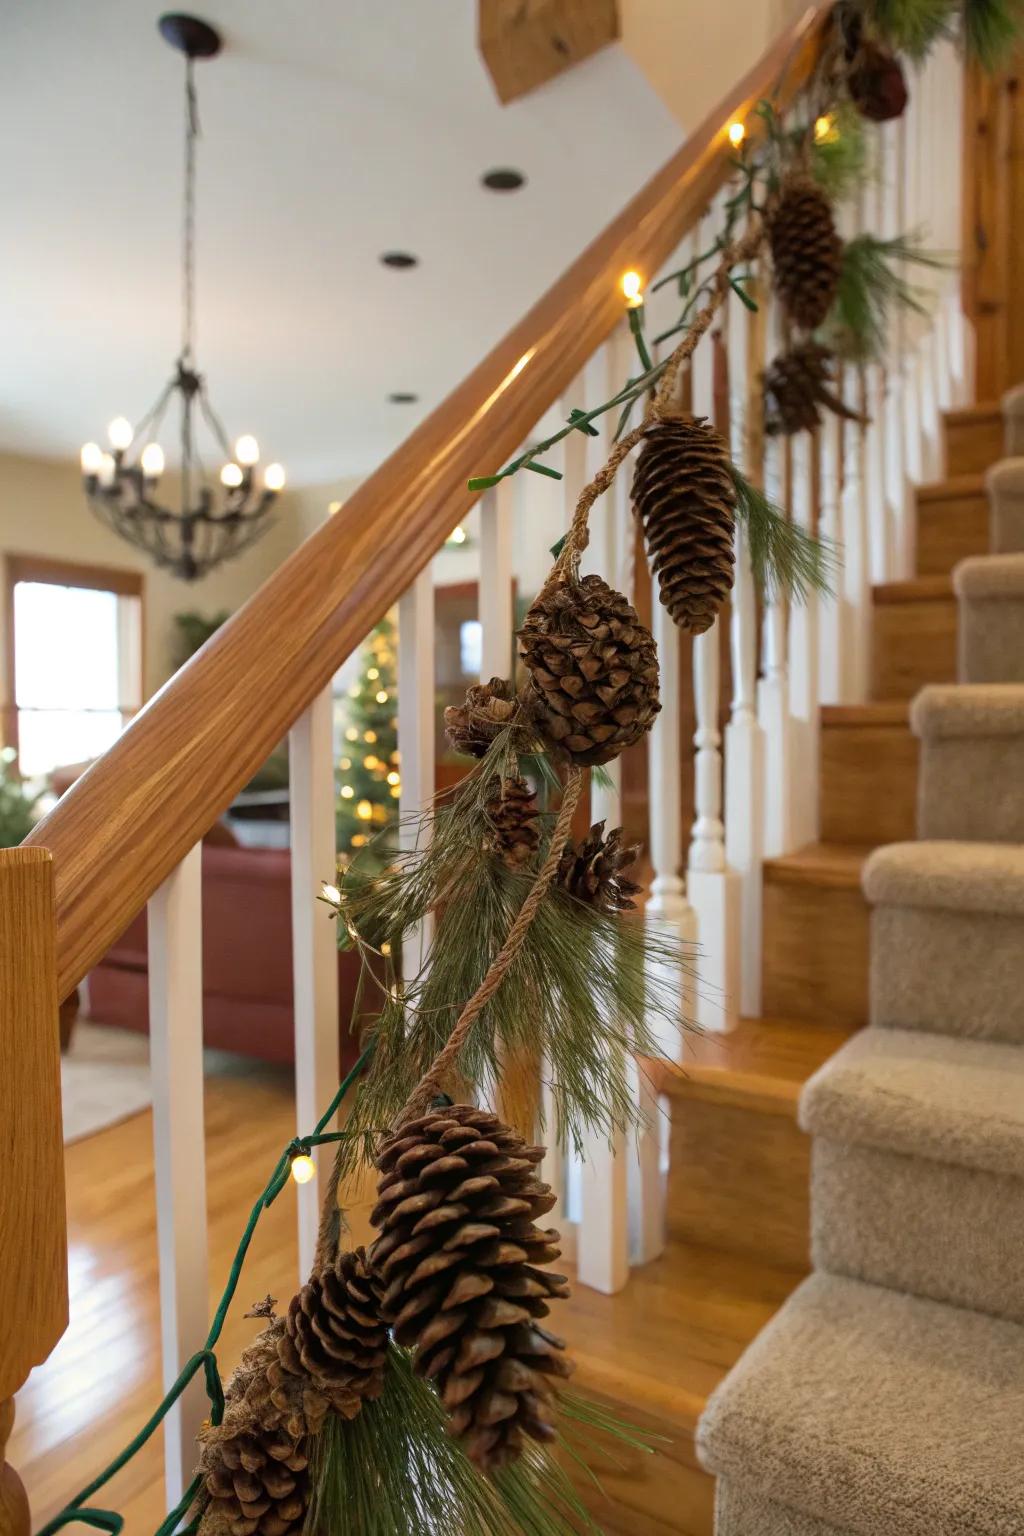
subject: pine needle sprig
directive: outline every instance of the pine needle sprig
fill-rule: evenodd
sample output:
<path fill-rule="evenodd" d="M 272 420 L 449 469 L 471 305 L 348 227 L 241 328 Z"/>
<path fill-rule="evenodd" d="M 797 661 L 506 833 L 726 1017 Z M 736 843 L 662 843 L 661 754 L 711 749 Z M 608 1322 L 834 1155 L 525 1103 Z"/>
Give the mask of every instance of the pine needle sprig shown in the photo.
<path fill-rule="evenodd" d="M 916 232 L 883 239 L 866 232 L 845 243 L 838 288 L 830 315 L 823 326 L 821 340 L 831 351 L 844 360 L 860 364 L 881 360 L 885 355 L 895 313 L 901 309 L 920 314 L 927 313 L 928 292 L 911 284 L 901 268 L 912 266 L 934 270 L 945 270 L 950 264 L 948 258 L 922 248 Z"/>
<path fill-rule="evenodd" d="M 754 578 L 769 597 L 784 594 L 797 601 L 804 601 L 811 590 L 831 596 L 834 573 L 839 562 L 837 546 L 831 541 L 811 534 L 791 520 L 733 464 L 732 475 L 737 497 L 736 516 L 745 529 Z"/>
<path fill-rule="evenodd" d="M 878 33 L 890 47 L 916 61 L 921 60 L 937 42 L 951 35 L 955 29 L 959 8 L 957 0 L 862 0 L 864 13 Z"/>
<path fill-rule="evenodd" d="M 408 1353 L 392 1344 L 383 1394 L 378 1400 L 365 1403 L 359 1415 L 348 1421 L 333 1415 L 313 1442 L 311 1468 L 313 1496 L 306 1528 L 320 1536 L 408 1536 L 500 1536 L 600 1536 L 600 1530 L 588 1514 L 568 1476 L 550 1451 L 530 1442 L 519 1461 L 489 1477 L 482 1475 L 468 1458 L 459 1441 L 447 1433 L 446 1412 L 433 1388 L 414 1373 Z M 607 1435 L 618 1432 L 614 1420 L 599 1414 L 598 1423 Z"/>
<path fill-rule="evenodd" d="M 963 20 L 962 24 L 964 44 L 968 56 L 977 60 L 986 71 L 993 72 L 1007 63 L 1020 37 L 1024 23 L 1024 7 L 1019 0 L 964 0 Z"/>
<path fill-rule="evenodd" d="M 811 174 L 834 204 L 842 202 L 859 191 L 869 177 L 869 144 L 864 121 L 851 102 L 843 100 L 829 113 L 827 130 L 821 134 L 812 133 L 809 151 L 809 163 Z M 807 128 L 796 130 L 806 139 Z"/>

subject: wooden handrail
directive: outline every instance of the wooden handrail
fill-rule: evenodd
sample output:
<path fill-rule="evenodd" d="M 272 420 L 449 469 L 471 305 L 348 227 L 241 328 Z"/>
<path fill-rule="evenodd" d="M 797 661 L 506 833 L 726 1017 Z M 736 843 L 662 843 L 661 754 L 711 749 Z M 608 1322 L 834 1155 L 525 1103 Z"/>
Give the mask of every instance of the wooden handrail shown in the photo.
<path fill-rule="evenodd" d="M 630 267 L 649 278 L 667 260 L 729 174 L 728 124 L 770 93 L 789 102 L 814 67 L 832 0 L 815 0 L 657 174 L 470 375 L 352 496 L 341 511 L 311 536 L 138 715 L 116 744 L 82 776 L 28 839 L 53 851 L 57 895 L 58 988 L 63 998 L 80 981 L 232 799 L 350 653 L 424 567 L 477 498 L 467 488 L 468 477 L 496 470 L 516 450 L 623 316 L 619 278 Z"/>

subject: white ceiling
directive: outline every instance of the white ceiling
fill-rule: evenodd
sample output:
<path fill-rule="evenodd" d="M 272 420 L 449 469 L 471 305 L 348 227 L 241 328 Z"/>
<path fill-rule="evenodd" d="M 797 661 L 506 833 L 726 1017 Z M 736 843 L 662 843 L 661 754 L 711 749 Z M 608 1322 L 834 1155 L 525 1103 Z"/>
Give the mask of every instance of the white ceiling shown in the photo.
<path fill-rule="evenodd" d="M 513 106 L 501 108 L 475 49 L 475 0 L 204 0 L 200 13 L 224 31 L 225 53 L 196 67 L 204 139 L 199 145 L 198 357 L 229 433 L 254 432 L 268 456 L 285 461 L 293 484 L 363 473 L 379 462 L 466 372 L 677 146 L 679 129 L 632 62 L 614 46 Z M 155 32 L 161 5 L 141 0 L 0 0 L 4 89 L 0 98 L 0 337 L 0 450 L 70 456 L 118 413 L 140 418 L 170 371 L 178 343 L 183 64 Z M 527 187 L 505 197 L 480 188 L 481 173 L 504 164 L 526 172 Z M 389 248 L 416 252 L 423 264 L 412 272 L 387 271 L 377 257 Z M 388 404 L 394 389 L 419 393 L 416 407 Z"/>

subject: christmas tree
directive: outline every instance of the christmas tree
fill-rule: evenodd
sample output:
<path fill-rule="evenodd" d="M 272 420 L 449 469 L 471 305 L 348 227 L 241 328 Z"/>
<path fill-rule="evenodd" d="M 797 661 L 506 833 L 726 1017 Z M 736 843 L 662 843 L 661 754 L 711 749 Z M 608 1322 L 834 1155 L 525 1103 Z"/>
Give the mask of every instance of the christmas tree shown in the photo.
<path fill-rule="evenodd" d="M 388 616 L 378 624 L 365 643 L 359 659 L 359 675 L 347 691 L 346 723 L 338 766 L 339 790 L 336 815 L 338 858 L 343 867 L 374 839 L 385 860 L 393 840 L 389 834 L 397 825 L 400 782 L 397 742 L 396 638 L 394 621 Z"/>

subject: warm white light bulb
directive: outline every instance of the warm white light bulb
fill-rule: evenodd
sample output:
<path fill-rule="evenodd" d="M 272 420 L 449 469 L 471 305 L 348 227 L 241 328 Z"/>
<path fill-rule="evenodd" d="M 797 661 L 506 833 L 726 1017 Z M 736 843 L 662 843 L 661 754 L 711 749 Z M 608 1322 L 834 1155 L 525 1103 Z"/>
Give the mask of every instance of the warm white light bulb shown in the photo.
<path fill-rule="evenodd" d="M 449 542 L 455 545 L 461 545 L 466 542 L 467 536 L 465 529 L 461 525 L 457 525 L 453 530 L 449 537 Z"/>
<path fill-rule="evenodd" d="M 632 308 L 638 307 L 642 302 L 642 280 L 640 274 L 635 271 L 631 270 L 625 273 L 621 280 L 621 287 L 628 306 Z"/>
<path fill-rule="evenodd" d="M 744 124 L 738 120 L 733 120 L 728 127 L 728 134 L 729 140 L 733 147 L 737 148 L 742 145 L 746 136 L 746 129 Z"/>
<path fill-rule="evenodd" d="M 88 442 L 82 446 L 80 457 L 82 475 L 91 477 L 99 474 L 104 455 L 102 450 L 96 442 Z"/>
<path fill-rule="evenodd" d="M 156 441 L 147 444 L 143 450 L 140 461 L 143 475 L 148 478 L 156 479 L 163 473 L 165 465 L 165 457 L 161 446 Z"/>
<path fill-rule="evenodd" d="M 265 468 L 263 477 L 264 485 L 267 490 L 273 492 L 278 492 L 282 490 L 286 482 L 286 474 L 283 466 L 278 463 L 271 463 Z"/>
<path fill-rule="evenodd" d="M 250 467 L 256 464 L 259 458 L 259 447 L 256 438 L 248 433 L 238 438 L 235 445 L 235 456 L 238 463 L 245 467 Z"/>
<path fill-rule="evenodd" d="M 224 486 L 232 489 L 241 486 L 243 479 L 243 473 L 239 465 L 233 462 L 228 462 L 222 469 L 220 475 L 221 482 Z"/>
<path fill-rule="evenodd" d="M 315 1177 L 316 1168 L 312 1158 L 306 1154 L 300 1154 L 292 1158 L 291 1165 L 291 1174 L 296 1183 L 302 1185 L 308 1183 Z"/>
<path fill-rule="evenodd" d="M 111 445 L 115 450 L 124 451 L 129 447 L 134 437 L 134 433 L 130 422 L 124 416 L 119 416 L 111 421 L 108 427 L 108 438 Z"/>
<path fill-rule="evenodd" d="M 107 487 L 114 485 L 116 475 L 116 465 L 114 457 L 104 451 L 101 455 L 98 473 L 98 478 L 100 485 Z"/>

